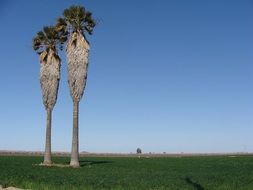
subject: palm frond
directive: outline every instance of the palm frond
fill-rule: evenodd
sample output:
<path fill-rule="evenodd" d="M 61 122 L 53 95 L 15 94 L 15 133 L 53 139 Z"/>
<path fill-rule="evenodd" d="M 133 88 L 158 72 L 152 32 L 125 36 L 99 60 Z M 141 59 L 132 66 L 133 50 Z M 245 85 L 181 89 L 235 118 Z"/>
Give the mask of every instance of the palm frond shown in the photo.
<path fill-rule="evenodd" d="M 48 53 L 49 52 L 43 51 L 40 55 L 40 59 L 41 61 L 45 61 L 47 57 Z"/>
<path fill-rule="evenodd" d="M 63 18 L 58 18 L 56 23 L 55 28 L 58 32 L 66 32 L 67 28 L 67 24 L 65 19 Z"/>

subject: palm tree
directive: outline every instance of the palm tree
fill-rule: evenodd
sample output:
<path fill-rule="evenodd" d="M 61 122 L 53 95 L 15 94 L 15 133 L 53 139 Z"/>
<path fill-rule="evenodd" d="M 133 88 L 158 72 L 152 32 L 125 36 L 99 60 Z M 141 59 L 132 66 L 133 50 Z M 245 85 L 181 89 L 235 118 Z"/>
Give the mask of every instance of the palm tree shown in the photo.
<path fill-rule="evenodd" d="M 45 149 L 44 160 L 43 164 L 47 165 L 51 165 L 52 161 L 51 160 L 51 129 L 52 111 L 57 99 L 57 95 L 58 91 L 60 76 L 60 66 L 61 60 L 58 55 L 58 48 L 62 49 L 62 45 L 66 40 L 66 36 L 59 32 L 52 26 L 48 27 L 44 27 L 43 30 L 38 32 L 35 38 L 33 38 L 33 49 L 39 54 L 40 64 L 40 82 L 42 93 L 43 101 L 45 108 L 47 112 L 46 138 Z"/>
<path fill-rule="evenodd" d="M 63 15 L 64 17 L 58 19 L 57 29 L 63 33 L 68 32 L 69 34 L 66 49 L 67 56 L 68 62 L 68 82 L 73 102 L 73 134 L 72 141 L 71 158 L 70 165 L 73 167 L 79 167 L 79 158 L 78 160 L 79 152 L 79 148 L 78 125 L 79 107 L 79 103 L 83 95 L 85 86 L 86 85 L 88 64 L 88 56 L 90 47 L 85 35 L 90 34 L 91 35 L 94 28 L 96 24 L 92 17 L 92 13 L 86 10 L 81 6 L 72 6 L 69 8 L 64 10 Z"/>

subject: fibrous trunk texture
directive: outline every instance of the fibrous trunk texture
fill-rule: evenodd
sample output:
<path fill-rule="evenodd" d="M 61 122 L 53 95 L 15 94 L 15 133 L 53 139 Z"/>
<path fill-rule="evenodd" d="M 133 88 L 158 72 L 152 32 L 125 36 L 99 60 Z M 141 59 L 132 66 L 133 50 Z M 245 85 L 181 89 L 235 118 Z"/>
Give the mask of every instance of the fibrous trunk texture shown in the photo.
<path fill-rule="evenodd" d="M 47 121 L 46 136 L 45 151 L 44 160 L 43 164 L 49 165 L 52 163 L 51 158 L 51 122 L 52 118 L 51 117 L 53 108 L 57 100 L 58 89 L 59 85 L 60 75 L 60 60 L 54 51 L 50 50 L 47 55 L 47 59 L 43 60 L 41 60 L 40 69 L 40 81 L 42 93 L 43 101 L 45 108 L 47 111 Z"/>
<path fill-rule="evenodd" d="M 73 33 L 67 43 L 67 49 L 66 47 L 67 52 L 68 66 L 68 82 L 71 94 L 73 101 L 79 102 L 83 95 L 84 90 L 86 83 L 87 76 L 88 62 L 89 46 L 83 35 L 80 33 Z"/>
<path fill-rule="evenodd" d="M 68 68 L 68 82 L 74 106 L 73 107 L 73 136 L 72 141 L 71 160 L 70 165 L 74 167 L 79 167 L 78 154 L 79 154 L 78 149 L 79 149 L 78 144 L 78 104 L 83 95 L 84 90 L 85 88 L 87 77 L 88 63 L 89 45 L 82 34 L 78 32 L 73 32 L 75 33 L 72 33 L 67 43 L 66 52 L 67 50 Z"/>
<path fill-rule="evenodd" d="M 47 59 L 42 61 L 41 60 L 40 69 L 40 81 L 42 93 L 43 101 L 46 110 L 50 109 L 52 110 L 57 100 L 58 89 L 59 85 L 60 75 L 60 61 L 58 57 L 56 57 L 56 54 L 51 50 L 50 50 L 47 55 Z"/>

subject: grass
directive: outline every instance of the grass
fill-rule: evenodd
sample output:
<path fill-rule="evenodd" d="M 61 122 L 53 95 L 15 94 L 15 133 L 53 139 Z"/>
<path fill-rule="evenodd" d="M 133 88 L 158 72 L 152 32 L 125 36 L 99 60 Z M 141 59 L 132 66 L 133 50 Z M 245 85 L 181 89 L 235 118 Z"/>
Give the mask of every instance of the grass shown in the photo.
<path fill-rule="evenodd" d="M 84 190 L 168 190 L 189 190 L 253 190 L 253 156 L 243 156 L 231 157 L 227 156 L 191 157 L 171 158 L 173 157 L 147 158 L 131 158 L 89 157 L 80 159 L 81 168 L 77 169 L 70 168 L 50 167 L 44 167 L 36 165 L 42 162 L 42 157 L 16 156 L 2 156 L 0 159 L 0 184 L 5 187 L 12 186 L 26 189 L 41 190 L 53 190 L 57 189 L 62 190 L 75 190 L 79 189 Z M 58 164 L 68 164 L 69 158 L 59 157 L 54 157 L 53 161 Z"/>

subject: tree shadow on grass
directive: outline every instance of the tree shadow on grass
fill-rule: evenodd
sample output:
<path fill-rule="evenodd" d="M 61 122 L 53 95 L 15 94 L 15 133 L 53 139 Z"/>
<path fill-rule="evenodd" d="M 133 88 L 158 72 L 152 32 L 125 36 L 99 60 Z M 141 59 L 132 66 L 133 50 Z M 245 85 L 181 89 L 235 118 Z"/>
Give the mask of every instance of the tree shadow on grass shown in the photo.
<path fill-rule="evenodd" d="M 83 160 L 79 161 L 81 167 L 88 166 L 96 165 L 100 164 L 104 164 L 113 163 L 113 161 L 97 161 L 85 160 L 81 161 Z"/>
<path fill-rule="evenodd" d="M 193 182 L 189 177 L 185 177 L 187 178 L 184 178 L 185 182 L 194 187 L 195 190 L 204 190 L 204 187 L 200 184 L 196 182 Z"/>
<path fill-rule="evenodd" d="M 79 161 L 80 167 L 93 166 L 91 165 L 106 164 L 113 163 L 113 161 L 99 161 L 85 160 L 81 160 Z M 64 163 L 67 164 L 69 164 L 69 162 Z"/>

